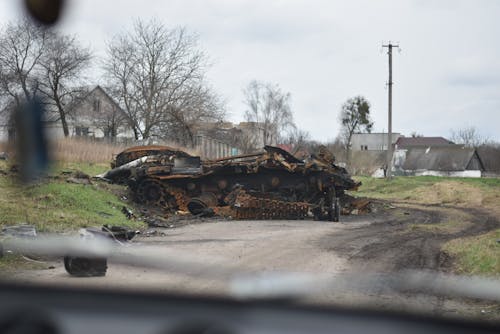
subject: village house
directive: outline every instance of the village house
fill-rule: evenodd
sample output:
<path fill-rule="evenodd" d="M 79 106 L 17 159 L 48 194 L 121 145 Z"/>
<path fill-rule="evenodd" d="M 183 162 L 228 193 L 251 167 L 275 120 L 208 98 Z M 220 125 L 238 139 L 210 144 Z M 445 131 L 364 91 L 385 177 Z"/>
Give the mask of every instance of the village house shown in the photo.
<path fill-rule="evenodd" d="M 443 176 L 466 177 L 481 177 L 485 170 L 484 165 L 476 149 L 458 145 L 447 139 L 442 137 L 399 137 L 394 146 L 394 153 L 392 161 L 394 174 L 396 175 L 419 176 L 424 175 Z"/>
<path fill-rule="evenodd" d="M 351 151 L 386 151 L 388 146 L 387 144 L 388 140 L 388 133 L 354 133 L 351 138 Z M 400 137 L 401 137 L 401 133 L 392 133 L 392 138 L 391 143 L 393 146 Z"/>
<path fill-rule="evenodd" d="M 215 159 L 223 157 L 236 155 L 262 149 L 264 146 L 264 141 L 263 128 L 258 123 L 252 122 L 241 122 L 237 125 L 230 122 L 206 122 L 197 125 L 194 130 L 195 144 L 195 148 L 203 158 L 210 159 Z"/>
<path fill-rule="evenodd" d="M 127 115 L 118 104 L 101 86 L 97 85 L 74 104 L 70 109 L 68 116 L 68 125 L 70 136 L 75 137 L 83 137 L 123 141 L 130 141 L 135 137 L 132 129 L 127 120 Z M 62 125 L 58 122 L 50 122 L 47 127 L 50 138 L 62 138 L 64 135 Z"/>
<path fill-rule="evenodd" d="M 70 137 L 84 137 L 96 139 L 106 139 L 112 141 L 131 141 L 134 137 L 133 131 L 127 120 L 127 116 L 117 103 L 101 86 L 98 85 L 88 91 L 69 108 L 66 119 Z M 11 104 L 2 114 L 0 121 L 0 141 L 6 141 L 15 139 L 15 128 L 12 119 L 14 108 Z M 59 118 L 58 113 L 54 110 L 49 110 L 45 116 L 45 127 L 48 138 L 53 139 L 58 139 L 64 137 L 63 127 Z"/>
<path fill-rule="evenodd" d="M 481 177 L 485 170 L 484 165 L 475 148 L 469 148 L 462 145 L 448 145 L 444 146 L 416 147 L 396 150 L 393 160 L 395 175 L 418 176 L 426 175 L 439 176 L 468 177 Z"/>
<path fill-rule="evenodd" d="M 444 176 L 467 177 L 481 177 L 485 171 L 485 167 L 477 150 L 473 148 L 468 148 L 463 145 L 457 145 L 445 138 L 441 137 L 404 137 L 397 132 L 393 138 L 393 146 L 394 150 L 392 160 L 393 174 L 403 176 L 416 176 L 425 175 Z M 387 140 L 387 135 L 375 134 L 355 134 L 352 147 L 354 156 L 364 165 L 380 166 L 371 174 L 376 177 L 383 177 L 384 173 L 383 169 L 385 164 L 385 156 Z M 363 154 L 362 158 L 359 154 Z"/>
<path fill-rule="evenodd" d="M 394 144 L 394 150 L 403 149 L 413 148 L 420 147 L 433 147 L 455 145 L 455 143 L 445 138 L 441 137 L 426 137 L 420 136 L 412 137 L 408 137 L 400 136 Z"/>

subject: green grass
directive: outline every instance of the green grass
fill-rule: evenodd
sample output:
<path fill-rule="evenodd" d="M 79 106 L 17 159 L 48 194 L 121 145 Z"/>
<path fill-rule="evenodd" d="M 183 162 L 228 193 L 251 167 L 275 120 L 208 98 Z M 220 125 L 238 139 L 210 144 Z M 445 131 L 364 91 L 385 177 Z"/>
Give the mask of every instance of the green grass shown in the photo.
<path fill-rule="evenodd" d="M 116 194 L 124 189 L 118 186 L 95 182 L 90 185 L 86 185 L 67 183 L 64 176 L 58 179 L 50 179 L 34 185 L 24 186 L 18 185 L 11 175 L 0 175 L 0 213 L 0 226 L 24 223 L 34 224 L 39 231 L 45 231 L 58 232 L 78 229 L 82 227 L 99 226 L 106 224 L 127 226 L 137 228 L 142 226 L 141 222 L 126 219 L 120 209 L 128 203 L 122 202 Z M 86 164 L 74 164 L 61 167 L 54 172 L 70 168 L 92 174 L 106 169 L 101 166 Z"/>
<path fill-rule="evenodd" d="M 500 229 L 484 234 L 484 235 L 466 238 L 452 240 L 444 245 L 443 249 L 457 259 L 457 264 L 456 269 L 459 273 L 479 275 L 487 275 L 496 277 L 500 277 L 500 244 L 496 241 L 500 239 Z"/>
<path fill-rule="evenodd" d="M 20 255 L 16 254 L 17 255 L 9 254 L 4 254 L 4 256 L 0 258 L 0 279 L 3 272 L 7 274 L 11 271 L 23 269 L 47 269 L 47 265 L 42 262 L 29 261 Z"/>
<path fill-rule="evenodd" d="M 356 177 L 356 180 L 361 181 L 362 185 L 358 191 L 352 195 L 381 199 L 404 201 L 411 201 L 431 204 L 449 204 L 466 203 L 470 201 L 470 205 L 481 205 L 483 201 L 493 203 L 500 201 L 500 178 L 452 178 L 429 176 L 422 176 L 418 177 L 396 177 L 389 181 L 381 179 L 366 177 Z"/>
<path fill-rule="evenodd" d="M 355 177 L 363 183 L 358 192 L 352 192 L 353 195 L 380 199 L 419 204 L 431 204 L 444 205 L 449 204 L 459 207 L 481 208 L 488 211 L 495 216 L 500 216 L 500 178 L 453 178 L 426 176 L 419 177 L 396 177 L 389 181 L 367 177 Z M 445 244 L 443 249 L 456 259 L 456 270 L 461 273 L 500 276 L 500 244 L 496 242 L 500 237 L 500 228 L 479 236 L 455 239 Z M 466 217 L 450 216 L 447 221 L 437 224 L 416 224 L 411 226 L 409 231 L 423 230 L 435 233 L 453 233 L 465 228 L 470 220 Z"/>
<path fill-rule="evenodd" d="M 358 177 L 354 177 L 357 181 L 361 181 L 362 185 L 357 192 L 352 193 L 357 196 L 363 196 L 375 198 L 386 199 L 401 197 L 411 193 L 414 190 L 420 187 L 432 185 L 443 180 L 443 178 L 429 176 L 417 177 L 394 177 L 390 182 L 384 179 L 367 177 Z"/>
<path fill-rule="evenodd" d="M 493 189 L 500 190 L 500 178 L 459 178 L 445 177 L 427 176 L 405 177 L 395 177 L 389 181 L 380 178 L 364 177 L 359 176 L 353 178 L 358 181 L 362 181 L 362 185 L 359 190 L 354 194 L 358 194 L 361 196 L 373 196 L 378 198 L 389 197 L 394 197 L 399 195 L 408 193 L 418 188 L 432 185 L 444 182 L 456 182 L 478 187 L 485 190 Z"/>
<path fill-rule="evenodd" d="M 71 163 L 65 162 L 67 163 L 58 163 L 52 168 L 51 173 L 54 174 L 60 173 L 62 171 L 80 171 L 92 177 L 93 176 L 100 174 L 110 169 L 109 163 Z"/>
<path fill-rule="evenodd" d="M 471 224 L 467 220 L 455 219 L 450 219 L 436 224 L 413 224 L 409 226 L 409 231 L 426 231 L 428 232 L 445 234 L 452 233 L 456 233 L 461 231 L 465 228 Z"/>

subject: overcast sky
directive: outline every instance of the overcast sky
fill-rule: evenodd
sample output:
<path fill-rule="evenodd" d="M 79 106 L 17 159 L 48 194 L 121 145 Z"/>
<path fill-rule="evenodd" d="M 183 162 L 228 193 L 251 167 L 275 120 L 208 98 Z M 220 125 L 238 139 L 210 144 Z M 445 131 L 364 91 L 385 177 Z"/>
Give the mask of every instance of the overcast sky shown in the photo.
<path fill-rule="evenodd" d="M 181 25 L 200 35 L 200 45 L 214 62 L 207 76 L 215 89 L 226 101 L 230 120 L 242 122 L 244 109 L 242 89 L 250 80 L 255 79 L 277 83 L 292 95 L 292 107 L 297 125 L 310 132 L 314 139 L 323 140 L 333 139 L 339 131 L 338 116 L 342 103 L 352 96 L 363 95 L 371 102 L 375 131 L 387 131 L 387 92 L 386 85 L 388 73 L 387 54 L 380 46 L 387 41 L 399 42 L 402 51 L 394 53 L 393 130 L 408 135 L 414 131 L 427 136 L 449 136 L 450 130 L 475 125 L 482 135 L 500 142 L 500 1 L 490 0 L 451 1 L 413 0 L 378 1 L 288 0 L 190 0 L 126 1 L 72 0 L 59 27 L 67 32 L 75 34 L 99 56 L 104 56 L 104 45 L 114 34 L 129 28 L 134 18 L 157 18 L 169 27 Z M 21 14 L 17 0 L 1 0 L 0 5 L 0 23 L 15 19 Z"/>

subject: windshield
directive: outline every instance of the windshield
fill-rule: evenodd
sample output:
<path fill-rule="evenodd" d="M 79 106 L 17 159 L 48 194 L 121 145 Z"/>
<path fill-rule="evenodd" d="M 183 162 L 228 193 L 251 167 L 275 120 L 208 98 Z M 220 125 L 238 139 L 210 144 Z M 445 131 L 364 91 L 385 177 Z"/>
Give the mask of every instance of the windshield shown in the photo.
<path fill-rule="evenodd" d="M 496 45 L 500 4 L 492 1 L 215 1 L 73 1 L 61 1 L 62 9 L 40 6 L 38 1 L 3 1 L 0 5 L 0 199 L 1 279 L 29 284 L 48 284 L 204 295 L 221 295 L 233 298 L 295 298 L 304 303 L 401 310 L 462 318 L 500 319 L 499 277 L 500 273 L 500 135 L 498 131 L 500 99 L 500 48 Z"/>

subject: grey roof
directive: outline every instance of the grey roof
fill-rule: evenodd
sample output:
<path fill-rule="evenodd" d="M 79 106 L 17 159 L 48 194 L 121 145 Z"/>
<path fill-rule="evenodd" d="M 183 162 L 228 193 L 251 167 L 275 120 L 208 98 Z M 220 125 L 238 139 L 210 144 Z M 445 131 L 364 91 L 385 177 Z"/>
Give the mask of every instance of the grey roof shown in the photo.
<path fill-rule="evenodd" d="M 492 145 L 486 145 L 477 148 L 477 152 L 484 166 L 485 171 L 492 172 L 500 172 L 500 146 L 496 147 Z"/>
<path fill-rule="evenodd" d="M 460 145 L 451 145 L 447 146 L 422 148 L 411 148 L 407 150 L 405 160 L 402 167 L 405 170 L 424 170 L 447 171 L 461 171 L 466 170 L 473 157 L 479 159 L 474 148 L 465 148 Z M 482 166 L 482 162 L 478 163 Z"/>
<path fill-rule="evenodd" d="M 454 143 L 442 137 L 400 137 L 396 142 L 397 148 L 405 148 L 418 146 L 422 147 L 423 146 L 429 147 L 430 146 L 441 146 L 454 145 Z"/>

